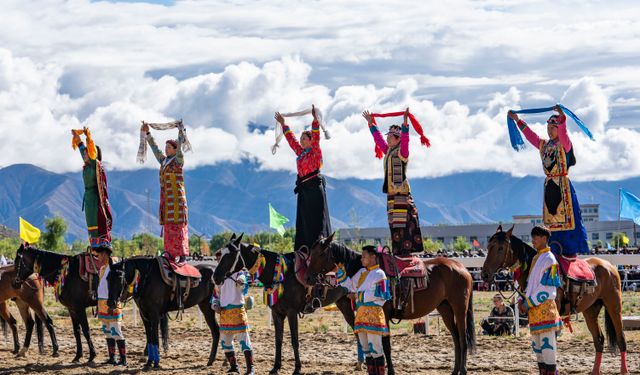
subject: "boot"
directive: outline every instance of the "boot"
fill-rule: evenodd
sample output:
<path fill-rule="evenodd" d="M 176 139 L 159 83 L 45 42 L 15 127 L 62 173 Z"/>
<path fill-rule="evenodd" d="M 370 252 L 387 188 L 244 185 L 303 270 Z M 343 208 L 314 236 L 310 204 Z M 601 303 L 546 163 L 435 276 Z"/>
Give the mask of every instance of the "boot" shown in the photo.
<path fill-rule="evenodd" d="M 126 353 L 126 349 L 125 340 L 117 340 L 117 345 L 119 353 L 119 360 L 117 363 L 118 366 L 127 366 Z"/>
<path fill-rule="evenodd" d="M 108 360 L 103 363 L 105 364 L 116 365 L 115 356 L 116 347 L 115 340 L 111 338 L 107 338 L 109 339 L 106 339 L 107 343 L 108 353 L 109 358 Z"/>
<path fill-rule="evenodd" d="M 230 367 L 227 373 L 239 373 L 239 369 L 237 363 L 235 355 L 235 352 L 225 352 L 225 355 L 229 363 Z"/>
<path fill-rule="evenodd" d="M 557 369 L 556 365 L 546 365 L 546 374 L 549 375 L 558 375 L 559 373 Z"/>
<path fill-rule="evenodd" d="M 374 366 L 376 371 L 375 374 L 378 375 L 385 375 L 385 360 L 384 356 L 379 356 L 381 357 L 374 358 L 373 361 Z"/>
<path fill-rule="evenodd" d="M 244 353 L 246 365 L 246 371 L 245 375 L 253 375 L 255 374 L 254 369 L 253 355 L 252 350 L 245 350 Z"/>
<path fill-rule="evenodd" d="M 376 370 L 374 366 L 373 359 L 372 357 L 368 356 L 366 358 L 367 374 L 370 375 L 376 375 Z"/>

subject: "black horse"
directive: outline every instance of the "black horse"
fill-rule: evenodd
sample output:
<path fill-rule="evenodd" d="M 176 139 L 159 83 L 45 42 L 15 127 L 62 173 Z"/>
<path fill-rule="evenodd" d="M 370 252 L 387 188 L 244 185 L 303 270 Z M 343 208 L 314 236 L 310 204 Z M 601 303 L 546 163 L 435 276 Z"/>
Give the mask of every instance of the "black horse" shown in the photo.
<path fill-rule="evenodd" d="M 144 324 L 147 342 L 148 357 L 145 368 L 159 368 L 158 337 L 158 326 L 162 316 L 166 316 L 169 311 L 176 311 L 180 309 L 176 298 L 172 298 L 172 288 L 163 281 L 158 261 L 155 257 L 142 256 L 126 259 L 121 262 L 111 265 L 109 275 L 107 276 L 109 293 L 108 306 L 112 308 L 116 306 L 117 301 L 122 300 L 127 288 L 136 282 L 136 273 L 139 277 L 138 282 L 133 298 L 137 305 Z M 189 294 L 183 304 L 184 309 L 197 305 L 203 314 L 212 335 L 212 343 L 208 366 L 211 366 L 215 359 L 217 347 L 219 340 L 219 326 L 210 305 L 210 299 L 213 294 L 214 285 L 212 280 L 213 266 L 203 264 L 196 266 L 202 275 L 199 285 L 190 289 Z"/>
<path fill-rule="evenodd" d="M 306 288 L 296 278 L 293 264 L 295 253 L 288 253 L 283 255 L 269 251 L 241 242 L 243 235 L 237 237 L 234 233 L 222 252 L 222 256 L 215 270 L 213 278 L 216 284 L 220 285 L 232 274 L 245 268 L 249 269 L 256 268 L 258 262 L 264 258 L 264 268 L 257 279 L 267 288 L 278 288 L 280 283 L 283 288 L 282 295 L 271 307 L 272 317 L 275 329 L 275 340 L 276 346 L 274 366 L 269 374 L 278 374 L 281 368 L 281 354 L 285 319 L 288 319 L 295 364 L 294 375 L 300 374 L 301 364 L 299 353 L 298 324 L 298 315 L 303 312 L 306 302 Z M 349 325 L 353 328 L 355 316 L 350 301 L 346 296 L 344 288 L 330 289 L 323 303 L 325 305 L 335 303 Z M 288 266 L 282 281 L 273 283 L 277 262 L 286 262 Z M 363 359 L 359 358 L 359 363 L 363 363 Z"/>
<path fill-rule="evenodd" d="M 92 362 L 96 355 L 95 349 L 91 337 L 86 312 L 86 307 L 97 306 L 97 301 L 93 298 L 92 293 L 89 289 L 89 283 L 80 278 L 80 270 L 81 254 L 70 256 L 47 251 L 28 246 L 21 245 L 17 251 L 15 260 L 16 274 L 13 287 L 19 288 L 36 269 L 42 278 L 51 285 L 59 283 L 63 268 L 67 267 L 64 277 L 64 284 L 58 296 L 60 303 L 68 309 L 72 321 L 73 331 L 76 342 L 76 355 L 71 362 L 78 362 L 83 354 L 81 335 L 85 337 L 89 350 L 89 357 L 88 362 Z M 168 331 L 167 316 L 163 317 L 162 331 L 165 350 L 168 346 Z M 45 323 L 48 329 L 53 330 L 53 323 L 50 318 Z M 93 283 L 97 288 L 98 281 L 96 276 Z"/>

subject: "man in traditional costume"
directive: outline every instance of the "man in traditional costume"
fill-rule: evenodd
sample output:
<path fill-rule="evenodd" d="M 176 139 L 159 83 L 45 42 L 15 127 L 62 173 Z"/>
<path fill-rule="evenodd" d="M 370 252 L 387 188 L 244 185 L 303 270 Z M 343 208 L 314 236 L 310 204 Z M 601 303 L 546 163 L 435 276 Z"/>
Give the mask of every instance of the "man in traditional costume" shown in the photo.
<path fill-rule="evenodd" d="M 348 290 L 348 297 L 356 302 L 356 314 L 354 326 L 354 331 L 357 335 L 366 357 L 367 370 L 369 375 L 385 375 L 385 360 L 382 345 L 382 336 L 389 336 L 389 329 L 386 323 L 383 306 L 391 297 L 388 281 L 384 272 L 378 265 L 378 254 L 374 246 L 363 246 L 361 262 L 363 266 L 352 278 L 347 277 L 344 267 L 338 269 L 336 276 L 339 283 Z"/>
<path fill-rule="evenodd" d="M 552 234 L 549 241 L 552 251 L 556 254 L 571 257 L 579 253 L 589 254 L 589 250 L 586 231 L 582 221 L 580 206 L 573 186 L 568 176 L 569 168 L 576 164 L 576 160 L 573 147 L 567 129 L 565 113 L 560 105 L 556 105 L 553 109 L 559 113 L 551 116 L 547 122 L 547 131 L 549 139 L 542 139 L 513 111 L 509 111 L 509 118 L 517 123 L 518 127 L 528 141 L 539 150 L 546 178 L 544 185 L 543 218 L 544 224 L 548 227 Z"/>
<path fill-rule="evenodd" d="M 160 150 L 150 132 L 150 124 L 143 122 L 141 129 L 155 157 L 160 164 L 160 196 L 159 221 L 162 226 L 165 253 L 174 262 L 177 258 L 179 263 L 183 263 L 189 254 L 188 231 L 188 211 L 183 171 L 184 157 L 182 149 L 185 138 L 184 128 L 180 128 L 178 140 L 167 140 L 164 153 Z"/>
<path fill-rule="evenodd" d="M 372 114 L 367 111 L 363 111 L 363 116 L 367 121 L 375 143 L 377 156 L 384 154 L 384 168 L 385 176 L 382 191 L 387 194 L 387 206 L 388 222 L 390 229 L 393 254 L 406 257 L 415 252 L 424 252 L 423 244 L 417 209 L 412 198 L 410 186 L 406 174 L 409 155 L 409 131 L 408 120 L 410 115 L 409 108 L 400 113 L 404 118 L 402 126 L 392 125 L 386 135 L 386 142 L 375 124 L 374 116 L 387 117 L 387 115 L 397 115 L 397 113 L 381 115 Z M 415 129 L 417 121 L 411 116 Z M 423 141 L 423 144 L 428 145 L 428 141 Z M 422 138 L 427 139 L 420 133 Z"/>
<path fill-rule="evenodd" d="M 73 138 L 72 144 L 73 148 L 79 148 L 79 150 L 84 162 L 83 171 L 83 180 L 85 188 L 82 207 L 85 215 L 90 244 L 91 248 L 111 247 L 111 241 L 112 216 L 109 202 L 106 175 L 101 161 L 102 157 L 100 148 L 95 145 L 88 127 L 80 130 L 71 130 Z M 87 145 L 83 143 L 80 136 L 84 134 L 86 137 Z"/>
<path fill-rule="evenodd" d="M 247 369 L 245 375 L 254 375 L 254 366 L 253 353 L 249 335 L 249 329 L 248 320 L 245 308 L 245 296 L 248 290 L 248 282 L 244 270 L 232 274 L 226 279 L 222 285 L 215 287 L 212 302 L 212 309 L 220 314 L 220 320 L 219 322 L 221 339 L 221 345 L 230 366 L 228 373 L 238 373 L 239 371 L 235 354 L 234 343 L 234 339 L 238 340 L 245 357 Z"/>
<path fill-rule="evenodd" d="M 519 308 L 522 314 L 528 313 L 529 325 L 532 343 L 532 347 L 537 359 L 540 375 L 553 375 L 558 374 L 556 363 L 556 353 L 557 349 L 556 332 L 561 329 L 562 324 L 555 301 L 557 289 L 561 284 L 558 272 L 558 264 L 554 255 L 550 250 L 548 243 L 551 233 L 546 227 L 535 226 L 531 233 L 533 246 L 538 252 L 532 261 L 528 277 L 524 298 L 520 297 L 519 302 Z"/>
<path fill-rule="evenodd" d="M 99 259 L 100 264 L 104 264 L 99 271 L 99 281 L 97 293 L 98 303 L 98 317 L 102 325 L 101 329 L 106 338 L 109 358 L 104 364 L 109 364 L 123 366 L 127 366 L 126 353 L 126 345 L 122 330 L 121 323 L 123 318 L 122 307 L 119 301 L 118 301 L 115 309 L 110 309 L 107 304 L 109 296 L 108 283 L 107 278 L 109 274 L 112 261 L 111 256 L 112 250 L 107 247 L 94 248 L 94 252 Z M 116 345 L 117 345 L 119 357 L 118 361 L 115 360 L 116 352 Z"/>

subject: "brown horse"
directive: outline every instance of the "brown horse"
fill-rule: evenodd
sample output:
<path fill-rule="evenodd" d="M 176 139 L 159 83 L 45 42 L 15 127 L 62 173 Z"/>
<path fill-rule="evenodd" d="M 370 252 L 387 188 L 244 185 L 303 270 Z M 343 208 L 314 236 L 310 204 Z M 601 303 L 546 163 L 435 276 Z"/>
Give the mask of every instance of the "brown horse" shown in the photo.
<path fill-rule="evenodd" d="M 44 293 L 42 281 L 35 277 L 30 278 L 23 283 L 19 288 L 14 288 L 12 284 L 16 275 L 14 265 L 0 267 L 0 315 L 9 325 L 12 331 L 14 344 L 14 354 L 18 354 L 18 356 L 24 356 L 29 349 L 32 332 L 34 325 L 34 321 L 31 316 L 30 309 L 34 311 L 39 324 L 38 337 L 40 353 L 44 351 L 42 340 L 42 333 L 41 322 L 44 322 L 50 335 L 53 349 L 53 356 L 58 357 L 58 346 L 52 320 L 45 309 L 43 301 Z M 6 301 L 15 297 L 15 302 L 18 308 L 27 330 L 23 347 L 20 351 L 16 321 L 10 313 L 7 306 Z"/>
<path fill-rule="evenodd" d="M 437 309 L 453 339 L 455 350 L 455 362 L 452 375 L 467 374 L 466 362 L 467 358 L 467 353 L 475 351 L 475 332 L 472 303 L 472 277 L 465 267 L 459 262 L 446 258 L 434 258 L 424 261 L 425 266 L 429 271 L 429 283 L 426 289 L 415 291 L 413 298 L 413 309 L 396 310 L 390 300 L 383 307 L 387 324 L 392 319 L 418 319 Z M 344 265 L 347 272 L 347 276 L 351 277 L 362 267 L 360 254 L 351 250 L 341 243 L 332 241 L 333 234 L 327 238 L 317 241 L 311 249 L 307 279 L 310 284 L 318 280 L 318 275 L 323 275 L 335 269 L 339 263 Z M 395 374 L 391 358 L 390 336 L 382 339 L 388 343 L 384 345 L 388 374 Z"/>
<path fill-rule="evenodd" d="M 605 260 L 593 257 L 585 259 L 596 276 L 597 284 L 594 293 L 584 295 L 576 306 L 576 312 L 582 312 L 589 330 L 592 335 L 596 351 L 596 358 L 592 372 L 596 375 L 600 373 L 600 365 L 605 338 L 598 324 L 598 316 L 602 307 L 605 307 L 605 327 L 611 352 L 620 349 L 621 355 L 621 374 L 629 374 L 626 363 L 626 342 L 622 326 L 622 293 L 620 277 L 615 266 Z M 500 225 L 495 233 L 490 239 L 488 245 L 488 253 L 482 269 L 482 278 L 487 282 L 492 280 L 497 272 L 512 267 L 518 263 L 528 265 L 521 273 L 518 283 L 524 289 L 526 282 L 533 257 L 537 254 L 536 250 L 516 237 L 512 235 L 513 227 L 504 233 Z M 564 291 L 559 287 L 556 300 L 557 306 L 562 306 Z"/>

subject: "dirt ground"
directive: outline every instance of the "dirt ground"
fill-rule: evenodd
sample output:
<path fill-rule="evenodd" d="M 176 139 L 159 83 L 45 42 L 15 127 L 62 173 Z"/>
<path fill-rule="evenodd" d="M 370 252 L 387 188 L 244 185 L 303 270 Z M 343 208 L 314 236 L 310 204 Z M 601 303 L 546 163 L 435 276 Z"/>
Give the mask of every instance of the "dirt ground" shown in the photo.
<path fill-rule="evenodd" d="M 144 333 L 139 318 L 134 323 L 132 305 L 127 306 L 124 330 L 129 351 L 129 365 L 127 369 L 100 364 L 106 359 L 105 341 L 98 328 L 97 319 L 91 319 L 92 335 L 98 354 L 94 365 L 86 364 L 86 345 L 84 362 L 78 365 L 69 363 L 75 354 L 75 344 L 66 312 L 60 305 L 48 301 L 50 314 L 54 317 L 61 355 L 57 358 L 50 357 L 50 342 L 46 337 L 46 355 L 39 355 L 34 341 L 26 358 L 13 358 L 11 339 L 0 339 L 0 374 L 48 373 L 53 374 L 133 374 L 141 372 L 143 362 Z M 340 313 L 332 311 L 320 311 L 301 320 L 301 337 L 300 346 L 304 374 L 364 374 L 367 372 L 354 370 L 356 350 L 354 337 L 346 331 Z M 411 322 L 404 322 L 397 326 L 392 326 L 392 337 L 394 363 L 398 374 L 449 374 L 453 363 L 452 341 L 438 318 L 430 318 L 430 336 L 411 334 Z M 168 353 L 161 353 L 161 370 L 156 371 L 163 374 L 222 374 L 227 371 L 222 366 L 222 356 L 220 351 L 213 366 L 206 367 L 210 344 L 210 334 L 195 309 L 187 310 L 182 320 L 170 322 L 171 347 Z M 522 328 L 520 337 L 488 337 L 479 335 L 477 353 L 469 357 L 468 367 L 469 373 L 498 374 L 537 374 L 527 330 Z M 562 374 L 589 374 L 593 362 L 594 350 L 584 322 L 574 322 L 575 333 L 571 334 L 566 329 L 559 340 L 559 365 Z M 258 302 L 255 309 L 248 313 L 253 326 L 251 337 L 256 355 L 257 374 L 267 374 L 273 364 L 274 346 L 272 329 L 268 325 L 266 308 Z M 628 347 L 628 365 L 633 374 L 640 374 L 640 331 L 626 332 Z M 285 333 L 282 374 L 290 374 L 293 370 L 293 357 L 287 329 Z M 491 293 L 481 293 L 476 297 L 476 325 L 487 314 Z M 619 370 L 619 357 L 605 352 L 602 365 L 603 374 L 617 374 Z M 626 311 L 639 315 L 639 295 L 625 295 Z M 244 371 L 244 358 L 239 357 L 240 368 Z M 21 326 L 20 338 L 25 334 Z"/>

